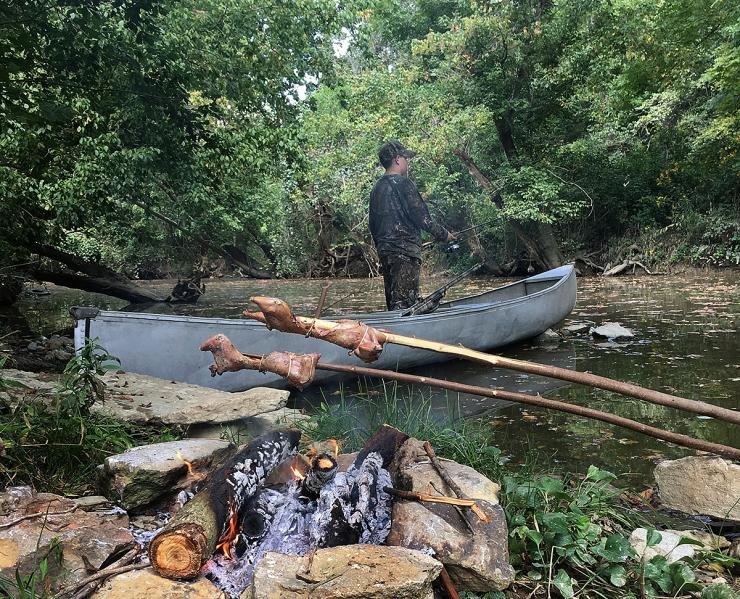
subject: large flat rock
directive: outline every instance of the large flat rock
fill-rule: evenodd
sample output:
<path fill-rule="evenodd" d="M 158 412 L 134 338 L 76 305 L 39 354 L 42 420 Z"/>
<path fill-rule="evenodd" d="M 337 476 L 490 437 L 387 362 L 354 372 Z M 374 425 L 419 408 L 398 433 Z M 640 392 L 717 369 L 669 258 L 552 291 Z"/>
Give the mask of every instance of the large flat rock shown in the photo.
<path fill-rule="evenodd" d="M 106 385 L 106 403 L 95 403 L 92 410 L 122 420 L 138 423 L 185 425 L 204 423 L 224 423 L 270 413 L 285 407 L 290 391 L 259 387 L 241 392 L 231 393 L 190 384 L 176 382 L 134 373 L 109 373 L 104 378 Z"/>
<path fill-rule="evenodd" d="M 174 581 L 159 576 L 149 568 L 146 569 L 128 572 L 110 579 L 97 591 L 91 597 L 95 599 L 133 599 L 137 598 L 156 599 L 225 599 L 225 595 L 208 580 L 203 577 L 191 582 Z"/>
<path fill-rule="evenodd" d="M 0 494 L 0 505 L 4 515 L 0 520 L 0 576 L 15 581 L 16 572 L 22 577 L 28 576 L 37 571 L 42 560 L 49 557 L 47 564 L 55 585 L 70 585 L 89 575 L 88 568 L 99 569 L 110 557 L 134 546 L 134 539 L 130 530 L 128 516 L 121 510 L 116 509 L 100 512 L 86 511 L 78 506 L 73 500 L 48 493 L 36 493 L 27 487 L 14 487 Z"/>
<path fill-rule="evenodd" d="M 658 485 L 661 501 L 664 506 L 689 514 L 706 515 L 723 519 L 740 520 L 740 465 L 715 456 L 690 456 L 682 459 L 665 461 L 657 465 L 653 473 Z"/>
<path fill-rule="evenodd" d="M 307 557 L 285 555 L 277 553 L 267 553 L 256 568 L 251 586 L 242 594 L 241 599 L 296 599 L 300 598 L 323 599 L 433 599 L 432 583 L 438 576 L 441 570 L 441 564 L 424 553 L 403 548 L 369 545 L 348 545 L 316 550 L 310 565 Z"/>

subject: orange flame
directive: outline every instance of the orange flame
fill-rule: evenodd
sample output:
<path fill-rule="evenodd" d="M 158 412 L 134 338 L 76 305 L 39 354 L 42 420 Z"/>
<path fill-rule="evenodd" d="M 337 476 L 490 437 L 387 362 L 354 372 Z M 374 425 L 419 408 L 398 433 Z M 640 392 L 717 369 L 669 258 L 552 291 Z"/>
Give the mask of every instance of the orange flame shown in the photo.
<path fill-rule="evenodd" d="M 176 453 L 176 457 L 183 462 L 186 466 L 187 467 L 188 475 L 192 475 L 193 473 L 193 469 L 192 462 L 189 461 L 185 459 L 179 449 Z"/>
<path fill-rule="evenodd" d="M 216 550 L 221 550 L 223 554 L 227 559 L 231 559 L 231 546 L 237 535 L 238 523 L 238 513 L 233 500 L 229 500 L 229 512 L 227 528 L 221 537 L 216 547 Z"/>

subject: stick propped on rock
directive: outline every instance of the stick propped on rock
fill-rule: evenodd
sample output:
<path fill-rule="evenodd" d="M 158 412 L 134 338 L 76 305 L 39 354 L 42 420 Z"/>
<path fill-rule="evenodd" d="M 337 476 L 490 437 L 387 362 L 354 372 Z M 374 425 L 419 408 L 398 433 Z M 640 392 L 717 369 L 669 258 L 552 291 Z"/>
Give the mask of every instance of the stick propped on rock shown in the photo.
<path fill-rule="evenodd" d="M 581 406 L 521 393 L 470 385 L 451 381 L 391 371 L 349 365 L 314 362 L 315 368 L 332 372 L 337 372 L 361 376 L 375 377 L 409 383 L 426 385 L 449 390 L 528 404 L 572 414 L 605 422 L 633 430 L 637 432 L 679 445 L 713 453 L 733 459 L 740 459 L 740 449 L 694 438 L 685 435 L 664 430 L 613 414 Z M 261 361 L 259 356 L 245 356 L 247 365 L 241 368 L 252 368 Z M 218 349 L 211 348 L 215 360 L 219 360 Z M 238 350 L 229 342 L 229 346 L 238 354 Z M 230 363 L 238 363 L 238 357 Z"/>

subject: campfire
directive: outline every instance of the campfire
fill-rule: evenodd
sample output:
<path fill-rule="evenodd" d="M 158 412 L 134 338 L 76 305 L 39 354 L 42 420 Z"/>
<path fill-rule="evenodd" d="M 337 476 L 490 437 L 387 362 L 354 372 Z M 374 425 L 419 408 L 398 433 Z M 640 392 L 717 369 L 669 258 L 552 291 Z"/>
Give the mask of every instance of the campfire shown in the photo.
<path fill-rule="evenodd" d="M 299 434 L 294 431 L 273 432 L 256 439 L 227 463 L 201 483 L 195 495 L 152 539 L 149 548 L 150 563 L 160 575 L 175 579 L 191 579 L 203 573 L 230 597 L 238 597 L 250 583 L 256 566 L 267 552 L 303 556 L 321 548 L 358 544 L 383 544 L 390 530 L 394 488 L 391 473 L 395 452 L 408 437 L 392 427 L 382 427 L 348 466 L 340 467 L 338 442 L 330 440 L 302 455 L 297 453 Z"/>

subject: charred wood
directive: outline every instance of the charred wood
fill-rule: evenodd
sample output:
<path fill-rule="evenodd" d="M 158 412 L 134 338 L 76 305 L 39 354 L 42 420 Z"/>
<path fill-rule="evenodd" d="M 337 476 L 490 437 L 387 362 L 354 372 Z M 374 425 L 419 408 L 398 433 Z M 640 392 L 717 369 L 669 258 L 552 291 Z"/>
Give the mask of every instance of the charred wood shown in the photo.
<path fill-rule="evenodd" d="M 196 577 L 204 562 L 214 553 L 218 543 L 227 553 L 237 533 L 238 515 L 248 499 L 254 495 L 272 469 L 296 451 L 300 435 L 297 431 L 277 431 L 257 438 L 204 481 L 202 488 L 153 539 L 149 547 L 149 557 L 155 571 L 164 577 L 176 579 L 190 579 Z"/>
<path fill-rule="evenodd" d="M 338 466 L 337 460 L 329 454 L 323 453 L 313 457 L 311 465 L 302 482 L 301 489 L 301 496 L 311 499 L 317 499 L 323 487 L 334 479 L 337 472 Z"/>

